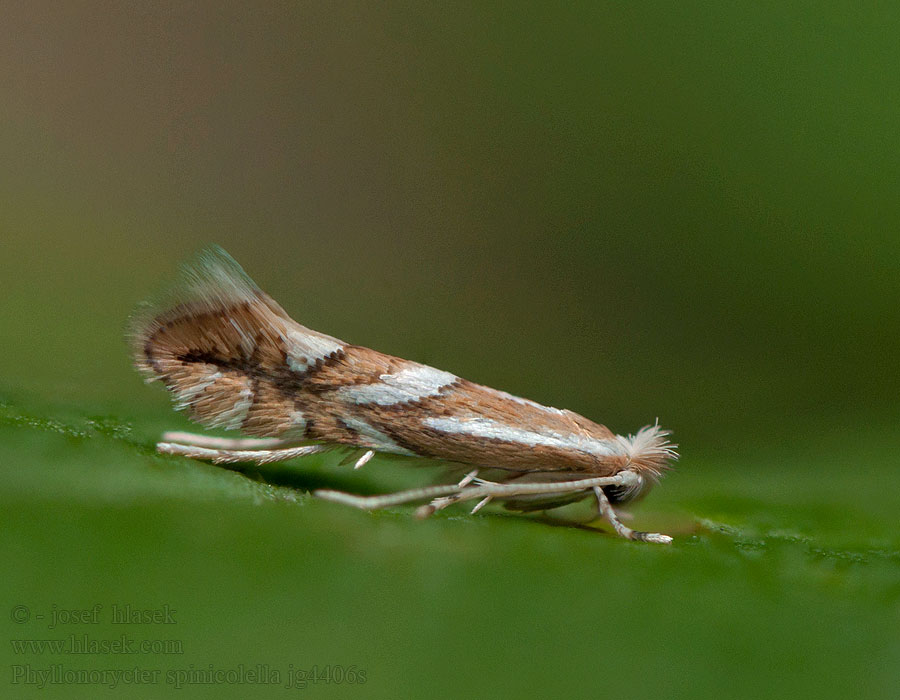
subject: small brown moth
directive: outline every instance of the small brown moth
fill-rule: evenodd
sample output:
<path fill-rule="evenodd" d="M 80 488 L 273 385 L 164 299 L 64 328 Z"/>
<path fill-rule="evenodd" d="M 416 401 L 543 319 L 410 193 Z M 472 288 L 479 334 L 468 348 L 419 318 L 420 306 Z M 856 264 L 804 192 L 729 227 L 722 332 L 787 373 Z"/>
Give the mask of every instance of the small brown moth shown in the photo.
<path fill-rule="evenodd" d="M 320 498 L 367 509 L 377 509 L 413 501 L 430 501 L 416 512 L 423 517 L 457 502 L 476 501 L 473 513 L 492 500 L 518 511 L 546 510 L 591 497 L 618 534 L 629 539 L 670 543 L 668 535 L 632 531 L 620 521 L 612 505 L 641 497 L 677 456 L 667 432 L 654 425 L 624 437 L 571 411 L 553 408 L 474 383 L 444 371 L 342 341 L 299 325 L 270 297 L 263 293 L 224 250 L 213 246 L 184 266 L 179 282 L 162 301 L 144 305 L 133 317 L 130 334 L 136 366 L 153 380 L 160 379 L 172 393 L 177 409 L 187 409 L 192 419 L 208 427 L 236 430 L 256 438 L 226 439 L 182 433 L 166 433 L 157 450 L 222 464 L 242 462 L 269 463 L 344 447 L 359 469 L 377 452 L 442 460 L 466 476 L 456 482 L 371 497 L 324 490 L 314 492 Z"/>

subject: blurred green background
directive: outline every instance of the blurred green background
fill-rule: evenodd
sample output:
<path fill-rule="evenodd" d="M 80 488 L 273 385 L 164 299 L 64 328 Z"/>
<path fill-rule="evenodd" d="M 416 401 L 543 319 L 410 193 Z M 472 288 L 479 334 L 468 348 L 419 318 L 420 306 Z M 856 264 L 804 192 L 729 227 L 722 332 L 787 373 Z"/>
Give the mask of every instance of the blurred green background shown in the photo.
<path fill-rule="evenodd" d="M 900 13 L 890 5 L 852 8 L 830 3 L 479 3 L 447 5 L 413 3 L 4 3 L 0 25 L 0 552 L 7 696 L 115 697 L 278 697 L 300 692 L 323 697 L 897 697 L 900 693 L 900 499 L 897 489 L 900 214 Z M 373 492 L 429 481 L 432 474 L 378 458 L 356 475 L 327 457 L 244 475 L 152 453 L 160 430 L 189 427 L 159 387 L 143 387 L 122 338 L 126 318 L 189 254 L 212 241 L 224 246 L 301 324 L 587 416 L 625 434 L 658 418 L 681 446 L 682 461 L 635 512 L 635 525 L 675 534 L 675 545 L 661 549 L 491 511 L 471 518 L 458 511 L 421 524 L 405 508 L 374 516 L 311 500 L 305 490 L 321 484 Z M 223 682 L 175 689 L 164 674 L 170 669 L 235 669 L 241 664 L 279 670 L 355 666 L 366 671 L 365 685 L 322 681 L 301 689 Z M 123 632 L 136 639 L 180 640 L 182 654 L 69 654 L 22 650 L 16 639 L 117 638 Z M 160 682 L 114 689 L 75 683 L 28 685 L 22 673 L 55 666 L 68 669 L 159 668 Z M 112 625 L 111 605 L 177 609 L 176 625 Z M 52 609 L 85 609 L 102 604 L 99 622 L 47 628 Z"/>

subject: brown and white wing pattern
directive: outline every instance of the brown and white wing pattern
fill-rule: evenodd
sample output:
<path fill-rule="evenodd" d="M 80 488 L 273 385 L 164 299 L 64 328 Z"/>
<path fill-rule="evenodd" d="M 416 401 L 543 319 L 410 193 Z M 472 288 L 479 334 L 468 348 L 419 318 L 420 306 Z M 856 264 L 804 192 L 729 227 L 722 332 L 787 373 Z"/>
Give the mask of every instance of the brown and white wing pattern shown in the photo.
<path fill-rule="evenodd" d="M 262 292 L 223 250 L 208 250 L 184 269 L 181 280 L 164 304 L 146 307 L 134 320 L 132 335 L 137 367 L 166 384 L 178 408 L 186 409 L 194 419 L 205 426 L 236 430 L 251 436 L 294 438 L 357 446 L 374 450 L 519 471 L 612 474 L 628 463 L 657 473 L 671 454 L 658 432 L 651 428 L 637 438 L 625 438 L 571 411 L 552 408 L 465 380 L 445 371 L 351 344 L 306 328 L 292 320 L 269 296 Z"/>
<path fill-rule="evenodd" d="M 655 478 L 676 455 L 664 432 L 654 425 L 626 438 L 571 411 L 552 408 L 462 379 L 454 374 L 348 343 L 301 326 L 255 284 L 221 248 L 211 248 L 184 267 L 180 279 L 164 297 L 141 308 L 132 320 L 130 336 L 136 365 L 152 379 L 164 381 L 176 405 L 204 426 L 238 431 L 251 436 L 357 447 L 374 451 L 429 458 L 509 472 L 509 478 L 557 480 L 615 475 L 625 470 Z"/>

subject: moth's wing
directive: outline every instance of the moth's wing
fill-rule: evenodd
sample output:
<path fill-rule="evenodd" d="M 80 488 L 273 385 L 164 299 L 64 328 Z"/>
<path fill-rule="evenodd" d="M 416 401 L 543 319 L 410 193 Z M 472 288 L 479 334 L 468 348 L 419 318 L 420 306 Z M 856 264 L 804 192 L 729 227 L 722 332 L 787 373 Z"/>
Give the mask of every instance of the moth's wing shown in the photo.
<path fill-rule="evenodd" d="M 606 428 L 592 423 L 595 433 L 586 436 L 584 427 L 575 420 L 570 412 L 551 408 L 495 390 L 429 367 L 407 363 L 406 367 L 385 377 L 376 385 L 352 388 L 344 398 L 361 419 L 417 455 L 488 468 L 498 468 L 521 472 L 605 473 L 615 473 L 619 458 L 616 454 L 606 463 L 599 463 L 589 448 L 600 454 L 610 446 L 616 437 Z"/>
<path fill-rule="evenodd" d="M 287 340 L 299 327 L 270 296 L 264 293 L 223 249 L 216 246 L 206 249 L 184 264 L 178 277 L 164 292 L 138 307 L 129 324 L 129 336 L 135 365 L 151 379 L 160 379 L 171 392 L 177 408 L 187 410 L 192 419 L 208 427 L 240 430 L 249 435 L 266 436 L 303 435 L 305 424 L 302 416 L 296 414 L 291 387 L 297 378 L 286 361 Z M 322 339 L 322 346 L 340 345 L 340 341 L 309 331 L 310 336 Z"/>

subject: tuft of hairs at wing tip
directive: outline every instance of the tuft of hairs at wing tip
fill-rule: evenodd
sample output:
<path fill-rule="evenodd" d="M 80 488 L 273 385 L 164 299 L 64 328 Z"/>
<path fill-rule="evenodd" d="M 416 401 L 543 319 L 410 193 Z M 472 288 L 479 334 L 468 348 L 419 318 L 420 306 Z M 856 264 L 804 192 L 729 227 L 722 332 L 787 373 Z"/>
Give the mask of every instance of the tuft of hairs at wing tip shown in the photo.
<path fill-rule="evenodd" d="M 219 245 L 211 244 L 200 250 L 183 262 L 176 276 L 157 293 L 138 305 L 128 319 L 125 334 L 132 351 L 135 366 L 146 375 L 155 376 L 155 372 L 148 359 L 147 342 L 166 323 L 178 318 L 220 311 L 246 302 L 261 303 L 278 316 L 288 318 L 283 309 L 260 289 L 235 259 Z"/>
<path fill-rule="evenodd" d="M 640 470 L 648 473 L 654 476 L 658 476 L 664 471 L 671 468 L 673 462 L 678 459 L 677 445 L 669 441 L 670 431 L 661 428 L 658 424 L 643 426 L 634 434 L 626 436 L 617 436 L 629 456 L 631 463 Z"/>

